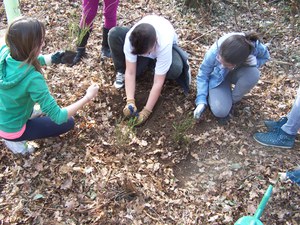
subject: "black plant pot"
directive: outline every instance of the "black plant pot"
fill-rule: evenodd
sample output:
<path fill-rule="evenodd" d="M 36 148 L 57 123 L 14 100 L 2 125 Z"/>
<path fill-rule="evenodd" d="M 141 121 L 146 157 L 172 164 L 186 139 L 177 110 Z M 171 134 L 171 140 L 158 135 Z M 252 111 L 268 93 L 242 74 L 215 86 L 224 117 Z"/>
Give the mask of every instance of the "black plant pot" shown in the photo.
<path fill-rule="evenodd" d="M 65 53 L 62 58 L 62 63 L 65 64 L 69 65 L 73 65 L 73 59 L 75 58 L 76 54 L 76 52 L 74 51 L 66 50 Z"/>

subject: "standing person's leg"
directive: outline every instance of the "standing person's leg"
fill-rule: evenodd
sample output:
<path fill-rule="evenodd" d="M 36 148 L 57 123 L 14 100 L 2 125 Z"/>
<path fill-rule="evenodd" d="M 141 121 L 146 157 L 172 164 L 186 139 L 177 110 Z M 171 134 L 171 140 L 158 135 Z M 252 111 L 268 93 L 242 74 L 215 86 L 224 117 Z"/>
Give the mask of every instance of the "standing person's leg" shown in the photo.
<path fill-rule="evenodd" d="M 74 120 L 73 118 L 69 118 L 67 122 L 64 123 L 59 125 L 52 121 L 49 117 L 45 116 L 41 116 L 43 117 L 38 117 L 27 121 L 26 125 L 26 129 L 22 136 L 18 138 L 13 140 L 14 141 L 34 140 L 39 139 L 50 137 L 55 137 L 67 132 L 74 128 Z"/>
<path fill-rule="evenodd" d="M 288 134 L 292 135 L 296 135 L 298 131 L 300 128 L 300 87 L 298 90 L 297 96 L 291 110 L 288 115 L 288 119 L 286 123 L 281 127 L 282 130 Z"/>
<path fill-rule="evenodd" d="M 294 146 L 297 133 L 300 128 L 300 89 L 299 89 L 294 103 L 291 110 L 288 115 L 286 121 L 286 117 L 276 122 L 274 121 L 268 121 L 266 124 L 268 128 L 269 132 L 258 132 L 253 135 L 254 139 L 259 143 L 263 145 L 270 146 L 272 146 L 284 148 L 291 148 Z"/>
<path fill-rule="evenodd" d="M 80 28 L 92 27 L 93 21 L 96 16 L 98 8 L 99 0 L 82 0 L 82 13 L 80 23 Z"/>
<path fill-rule="evenodd" d="M 103 33 L 102 40 L 101 57 L 111 57 L 111 55 L 108 42 L 108 33 L 110 29 L 116 26 L 117 22 L 117 10 L 119 2 L 119 0 L 104 0 L 103 3 L 103 10 L 104 20 Z"/>
<path fill-rule="evenodd" d="M 218 86 L 214 88 L 209 90 L 208 98 L 208 102 L 211 110 L 214 115 L 218 118 L 225 118 L 229 115 L 232 105 L 232 100 L 231 85 L 227 78 L 225 81 L 224 81 Z"/>
<path fill-rule="evenodd" d="M 79 26 L 80 26 L 80 33 L 78 36 L 79 41 L 77 45 L 76 55 L 73 60 L 73 65 L 74 65 L 80 61 L 84 56 L 86 51 L 85 47 L 86 47 L 88 39 L 89 39 L 90 33 L 92 29 L 93 21 L 97 13 L 99 0 L 82 0 L 82 11 L 81 18 Z M 86 33 L 82 36 L 81 32 L 85 32 Z"/>
<path fill-rule="evenodd" d="M 119 0 L 103 0 L 104 4 L 103 6 L 104 24 L 104 28 L 108 29 L 108 30 L 116 26 L 117 24 L 117 10 L 119 2 Z"/>
<path fill-rule="evenodd" d="M 239 102 L 246 94 L 250 92 L 250 91 L 257 83 L 260 77 L 260 73 L 257 67 L 242 67 L 232 71 L 229 75 L 228 73 L 228 77 L 231 83 L 235 84 L 235 86 L 232 91 L 232 99 L 233 103 Z"/>

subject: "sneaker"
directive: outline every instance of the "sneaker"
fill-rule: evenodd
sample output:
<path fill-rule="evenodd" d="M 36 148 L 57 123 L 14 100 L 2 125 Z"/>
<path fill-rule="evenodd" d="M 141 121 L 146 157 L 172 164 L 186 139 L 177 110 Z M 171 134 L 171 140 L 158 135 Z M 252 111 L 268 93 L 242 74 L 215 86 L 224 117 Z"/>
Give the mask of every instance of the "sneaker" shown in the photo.
<path fill-rule="evenodd" d="M 15 154 L 20 154 L 24 155 L 29 154 L 33 152 L 34 152 L 34 147 L 31 145 L 26 142 L 28 141 L 22 141 L 16 142 L 12 141 L 4 140 L 4 142 L 8 149 L 9 149 Z"/>
<path fill-rule="evenodd" d="M 281 129 L 282 128 L 278 128 L 274 130 L 266 133 L 260 132 L 254 134 L 253 138 L 259 143 L 266 146 L 270 146 L 284 148 L 291 148 L 294 146 L 296 135 L 292 135 L 288 134 Z"/>
<path fill-rule="evenodd" d="M 264 123 L 268 130 L 269 131 L 271 131 L 277 128 L 280 128 L 287 122 L 288 118 L 286 117 L 282 117 L 277 121 L 269 120 L 265 120 Z"/>
<path fill-rule="evenodd" d="M 124 85 L 125 77 L 124 73 L 117 72 L 116 77 L 116 81 L 114 82 L 114 86 L 118 89 L 122 88 Z"/>
<path fill-rule="evenodd" d="M 101 51 L 101 59 L 110 58 L 111 58 L 111 54 L 110 49 L 109 47 L 102 46 Z"/>

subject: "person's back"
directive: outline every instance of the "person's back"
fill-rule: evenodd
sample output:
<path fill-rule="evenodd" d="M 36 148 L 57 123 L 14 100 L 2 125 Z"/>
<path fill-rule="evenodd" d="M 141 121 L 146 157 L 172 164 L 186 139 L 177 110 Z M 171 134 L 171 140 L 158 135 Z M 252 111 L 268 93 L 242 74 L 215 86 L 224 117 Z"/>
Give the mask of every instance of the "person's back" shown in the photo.
<path fill-rule="evenodd" d="M 24 62 L 15 60 L 10 54 L 8 46 L 3 46 L 0 50 L 0 103 L 0 130 L 7 132 L 15 132 L 21 129 L 24 124 L 28 119 L 32 113 L 32 109 L 35 103 L 32 98 L 29 97 L 30 93 L 29 92 L 32 88 L 32 82 L 38 83 L 43 82 L 44 84 L 44 80 L 41 73 L 40 73 L 31 65 L 25 64 Z M 47 93 L 47 89 L 43 90 Z M 38 88 L 39 86 L 35 87 Z"/>
<path fill-rule="evenodd" d="M 59 107 L 49 91 L 45 80 L 42 74 L 41 65 L 51 65 L 51 63 L 60 63 L 64 53 L 58 52 L 52 55 L 39 55 L 44 44 L 45 34 L 45 29 L 43 24 L 36 19 L 31 18 L 21 17 L 12 22 L 8 28 L 5 40 L 7 44 L 0 48 L 0 135 L 5 141 L 6 146 L 13 152 L 24 154 L 33 152 L 33 148 L 27 145 L 26 140 L 33 140 L 41 138 L 57 136 L 70 130 L 74 127 L 73 115 L 96 95 L 98 90 L 98 85 L 93 85 L 88 89 L 85 97 L 78 101 L 64 108 Z M 46 116 L 35 118 L 32 117 L 36 102 L 40 105 L 42 111 Z"/>

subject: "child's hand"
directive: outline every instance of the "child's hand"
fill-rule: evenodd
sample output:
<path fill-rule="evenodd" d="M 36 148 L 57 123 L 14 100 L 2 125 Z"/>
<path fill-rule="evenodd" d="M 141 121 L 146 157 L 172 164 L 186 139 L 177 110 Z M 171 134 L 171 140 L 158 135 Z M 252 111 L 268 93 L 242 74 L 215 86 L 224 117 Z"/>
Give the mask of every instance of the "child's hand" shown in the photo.
<path fill-rule="evenodd" d="M 97 84 L 93 84 L 87 89 L 85 97 L 90 101 L 91 100 L 95 97 L 96 97 L 98 93 L 99 87 Z"/>
<path fill-rule="evenodd" d="M 206 107 L 206 105 L 202 103 L 198 105 L 194 111 L 194 118 L 198 120 L 199 120 Z"/>
<path fill-rule="evenodd" d="M 135 104 L 135 100 L 133 99 L 127 99 L 127 103 L 123 110 L 123 114 L 127 117 L 134 116 L 136 116 L 137 112 L 137 108 Z"/>
<path fill-rule="evenodd" d="M 144 123 L 149 117 L 152 112 L 152 111 L 149 110 L 144 107 L 142 111 L 140 112 L 139 113 L 137 118 L 137 122 L 136 125 L 140 125 Z"/>

